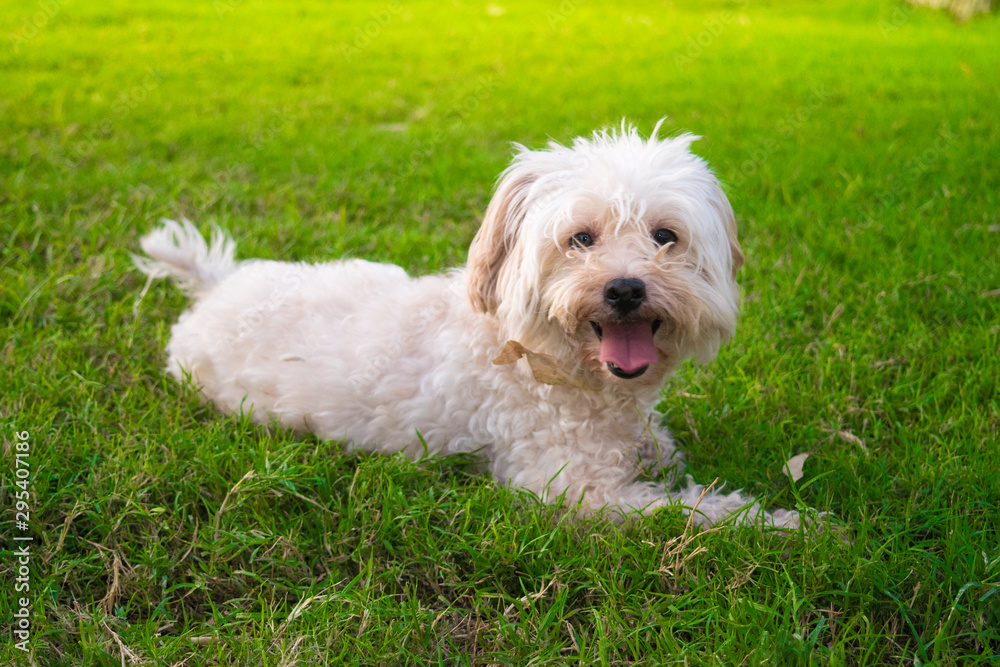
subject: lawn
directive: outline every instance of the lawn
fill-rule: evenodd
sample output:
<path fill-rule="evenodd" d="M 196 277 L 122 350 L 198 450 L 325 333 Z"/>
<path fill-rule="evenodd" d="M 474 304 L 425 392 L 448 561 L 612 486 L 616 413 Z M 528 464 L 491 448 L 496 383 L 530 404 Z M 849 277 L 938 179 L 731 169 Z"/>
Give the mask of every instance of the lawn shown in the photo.
<path fill-rule="evenodd" d="M 985 665 L 1000 662 L 1000 57 L 997 13 L 959 25 L 949 15 L 893 2 L 498 2 L 494 3 L 246 1 L 1 0 L 0 39 L 0 426 L 2 430 L 0 614 L 5 623 L 0 663 L 50 665 L 522 664 L 533 663 L 788 665 Z M 691 131 L 732 198 L 748 263 L 739 274 L 745 301 L 736 337 L 710 366 L 684 365 L 664 390 L 662 407 L 699 483 L 719 478 L 780 508 L 807 506 L 832 513 L 832 530 L 785 533 L 730 527 L 704 534 L 686 528 L 682 510 L 662 510 L 627 530 L 601 518 L 575 523 L 455 461 L 346 456 L 336 444 L 218 414 L 163 372 L 170 327 L 186 305 L 178 289 L 164 282 L 146 286 L 129 257 L 160 216 L 183 217 L 232 231 L 242 256 L 318 261 L 347 256 L 394 262 L 419 275 L 461 264 L 514 140 L 538 148 L 624 119 L 648 133 L 661 117 L 667 133 Z M 809 452 L 802 479 L 793 482 L 782 471 L 787 458 Z"/>

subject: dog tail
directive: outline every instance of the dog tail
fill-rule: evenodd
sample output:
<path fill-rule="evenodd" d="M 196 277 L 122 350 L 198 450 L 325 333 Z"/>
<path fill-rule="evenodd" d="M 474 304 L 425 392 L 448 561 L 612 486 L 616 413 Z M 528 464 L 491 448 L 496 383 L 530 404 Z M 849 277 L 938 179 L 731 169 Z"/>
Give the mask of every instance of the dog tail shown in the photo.
<path fill-rule="evenodd" d="M 187 294 L 194 296 L 210 289 L 235 270 L 235 242 L 217 226 L 213 232 L 210 245 L 191 222 L 185 219 L 180 222 L 162 218 L 162 226 L 141 239 L 140 244 L 148 257 L 132 255 L 137 268 L 148 275 L 151 280 L 164 277 L 172 277 Z"/>

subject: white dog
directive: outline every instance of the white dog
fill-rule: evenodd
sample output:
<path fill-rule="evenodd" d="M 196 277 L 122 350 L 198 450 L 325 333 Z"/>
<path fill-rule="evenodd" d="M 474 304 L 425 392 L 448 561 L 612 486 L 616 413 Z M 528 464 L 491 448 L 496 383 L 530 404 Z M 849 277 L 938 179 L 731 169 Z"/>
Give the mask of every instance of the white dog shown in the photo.
<path fill-rule="evenodd" d="M 503 173 L 469 253 L 468 265 L 447 274 L 412 278 L 396 266 L 349 259 L 316 265 L 234 260 L 235 244 L 217 230 L 210 247 L 191 224 L 168 221 L 141 241 L 148 258 L 137 258 L 138 266 L 151 277 L 173 276 L 196 301 L 172 329 L 168 369 L 178 380 L 188 375 L 217 407 L 228 412 L 250 411 L 257 423 L 272 421 L 371 452 L 479 453 L 497 480 L 529 489 L 543 499 L 578 503 L 584 513 L 607 507 L 621 517 L 677 503 L 693 508 L 704 488 L 690 483 L 682 491 L 668 493 L 669 484 L 635 481 L 642 466 L 652 464 L 669 472 L 681 459 L 654 409 L 667 376 L 683 358 L 710 361 L 735 329 L 739 296 L 735 275 L 743 260 L 732 209 L 707 164 L 688 150 L 695 136 L 645 138 L 626 125 L 535 152 L 518 145 L 512 165 Z M 766 513 L 745 494 L 711 492 L 698 505 L 696 521 L 705 526 L 743 509 L 738 520 L 796 527 L 797 512 Z"/>

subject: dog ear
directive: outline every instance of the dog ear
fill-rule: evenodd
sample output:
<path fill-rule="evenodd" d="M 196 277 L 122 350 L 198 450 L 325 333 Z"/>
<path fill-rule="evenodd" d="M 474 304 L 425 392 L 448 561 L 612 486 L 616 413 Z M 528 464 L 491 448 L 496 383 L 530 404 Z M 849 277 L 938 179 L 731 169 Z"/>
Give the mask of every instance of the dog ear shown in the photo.
<path fill-rule="evenodd" d="M 468 278 L 467 286 L 469 298 L 477 311 L 485 313 L 495 313 L 498 305 L 497 285 L 504 262 L 515 246 L 522 222 L 525 216 L 527 195 L 531 185 L 537 180 L 538 174 L 526 169 L 524 164 L 517 164 L 503 176 L 486 211 L 483 222 L 470 247 L 467 264 Z"/>
<path fill-rule="evenodd" d="M 732 276 L 735 281 L 738 270 L 744 265 L 744 255 L 738 242 L 735 220 L 731 224 L 727 226 L 727 231 L 732 257 Z"/>
<path fill-rule="evenodd" d="M 734 213 L 728 200 L 720 189 L 717 197 L 714 203 L 717 211 L 722 219 L 728 239 L 732 260 L 732 277 L 734 281 L 738 271 L 744 264 L 744 255 L 738 241 L 737 226 Z"/>

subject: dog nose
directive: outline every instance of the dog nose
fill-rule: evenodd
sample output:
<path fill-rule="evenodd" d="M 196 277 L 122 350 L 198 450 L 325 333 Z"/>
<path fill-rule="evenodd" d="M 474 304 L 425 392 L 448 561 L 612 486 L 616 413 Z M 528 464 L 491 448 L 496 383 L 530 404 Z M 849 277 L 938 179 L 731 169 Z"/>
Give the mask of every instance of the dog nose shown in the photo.
<path fill-rule="evenodd" d="M 646 295 L 644 282 L 635 278 L 620 278 L 609 281 L 606 285 L 604 291 L 604 301 L 621 316 L 625 315 L 639 307 L 645 299 Z"/>

